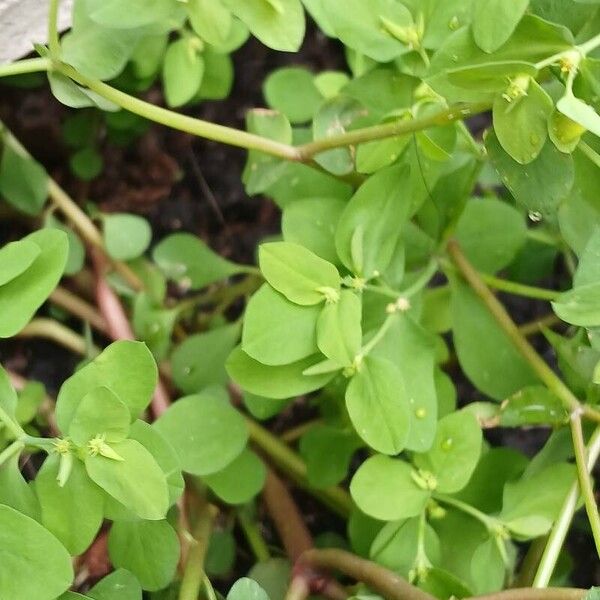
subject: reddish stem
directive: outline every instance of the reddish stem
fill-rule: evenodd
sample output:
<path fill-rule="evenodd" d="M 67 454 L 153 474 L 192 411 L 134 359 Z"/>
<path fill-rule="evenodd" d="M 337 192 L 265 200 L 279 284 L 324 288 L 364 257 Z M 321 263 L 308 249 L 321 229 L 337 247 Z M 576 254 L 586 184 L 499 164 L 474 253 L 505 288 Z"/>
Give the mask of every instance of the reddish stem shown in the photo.
<path fill-rule="evenodd" d="M 112 340 L 136 340 L 135 336 L 126 313 L 120 300 L 115 292 L 107 283 L 106 276 L 109 266 L 105 256 L 95 248 L 89 248 L 95 272 L 95 292 L 97 305 L 107 324 L 107 333 Z M 151 405 L 152 417 L 157 418 L 167 410 L 171 403 L 167 389 L 159 376 Z"/>

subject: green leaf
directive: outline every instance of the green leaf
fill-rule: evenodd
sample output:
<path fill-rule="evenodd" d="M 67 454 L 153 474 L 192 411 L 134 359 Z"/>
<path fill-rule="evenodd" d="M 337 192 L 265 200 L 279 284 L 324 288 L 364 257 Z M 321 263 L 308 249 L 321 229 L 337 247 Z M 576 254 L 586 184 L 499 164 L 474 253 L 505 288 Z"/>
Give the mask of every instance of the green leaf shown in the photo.
<path fill-rule="evenodd" d="M 584 327 L 594 327 L 600 325 L 600 282 L 577 287 L 560 295 L 556 301 L 552 302 L 552 306 L 557 316 L 567 323 Z"/>
<path fill-rule="evenodd" d="M 360 445 L 353 432 L 348 431 L 326 425 L 311 428 L 308 432 L 303 435 L 300 441 L 299 450 L 307 465 L 307 476 L 311 486 L 321 489 L 338 484 L 347 476 L 353 454 Z"/>
<path fill-rule="evenodd" d="M 239 324 L 231 324 L 203 333 L 190 336 L 175 348 L 171 356 L 171 364 L 173 380 L 177 387 L 186 394 L 191 394 L 199 391 L 211 385 L 226 385 L 228 377 L 225 367 L 225 361 L 235 346 L 239 338 Z M 245 323 L 249 322 L 247 308 L 245 316 Z"/>
<path fill-rule="evenodd" d="M 529 365 L 523 358 L 480 300 L 467 285 L 455 279 L 452 283 L 452 306 L 454 342 L 461 367 L 469 379 L 480 391 L 497 400 L 502 400 L 526 386 L 539 383 L 537 378 Z"/>
<path fill-rule="evenodd" d="M 244 271 L 242 267 L 222 258 L 215 253 L 201 240 L 192 234 L 182 233 L 175 233 L 162 240 L 153 250 L 153 259 L 167 277 L 176 281 L 183 286 L 193 289 L 200 289 L 211 283 Z"/>
<path fill-rule="evenodd" d="M 453 574 L 445 570 L 437 568 L 432 568 L 427 571 L 427 577 L 419 582 L 419 588 L 431 594 L 437 598 L 466 598 L 472 596 L 472 592 L 466 584 Z"/>
<path fill-rule="evenodd" d="M 265 82 L 263 90 L 268 105 L 286 116 L 292 124 L 304 123 L 311 120 L 323 100 L 321 95 L 315 86 L 313 74 L 309 70 L 299 67 L 288 67 L 273 71 Z"/>
<path fill-rule="evenodd" d="M 407 578 L 417 559 L 419 548 L 419 529 L 421 525 L 419 517 L 409 519 L 387 523 L 379 532 L 373 541 L 369 554 L 370 558 L 379 564 Z M 429 524 L 425 524 L 423 544 L 423 550 L 430 561 L 436 564 L 440 563 L 440 555 L 439 540 L 436 533 Z"/>
<path fill-rule="evenodd" d="M 300 0 L 224 0 L 227 7 L 248 27 L 252 34 L 267 46 L 275 50 L 294 52 L 298 50 L 303 40 L 305 32 L 305 18 L 303 8 Z"/>
<path fill-rule="evenodd" d="M 0 338 L 12 337 L 26 325 L 57 285 L 62 275 L 66 263 L 68 250 L 68 240 L 65 232 L 49 229 L 41 229 L 23 239 L 28 243 L 33 244 L 39 248 L 39 254 L 28 268 L 18 276 L 0 287 Z"/>
<path fill-rule="evenodd" d="M 0 467 L 0 505 L 6 505 L 31 518 L 40 521 L 40 508 L 38 500 L 32 488 L 25 479 L 21 473 L 20 460 L 20 454 L 17 453 L 3 463 Z"/>
<path fill-rule="evenodd" d="M 224 44 L 228 38 L 232 28 L 232 16 L 230 11 L 226 8 L 221 0 L 188 0 L 186 7 L 191 26 L 200 38 L 212 45 L 218 46 Z"/>
<path fill-rule="evenodd" d="M 567 197 L 573 186 L 575 172 L 572 157 L 562 153 L 550 142 L 546 142 L 537 158 L 526 165 L 521 165 L 512 159 L 501 147 L 496 136 L 492 133 L 488 133 L 485 144 L 493 165 L 501 177 L 502 181 L 514 197 L 516 201 L 538 219 L 544 217 L 554 217 L 561 201 Z"/>
<path fill-rule="evenodd" d="M 558 516 L 565 499 L 576 478 L 575 466 L 564 463 L 556 463 L 533 475 L 513 482 L 509 482 L 505 485 L 502 510 L 499 517 L 514 536 L 520 539 L 529 539 L 541 536 L 547 533 Z"/>
<path fill-rule="evenodd" d="M 130 434 L 130 439 L 137 441 L 148 450 L 165 475 L 169 491 L 169 500 L 171 505 L 175 503 L 182 495 L 185 487 L 179 458 L 173 447 L 157 429 L 144 421 L 138 420 L 132 424 Z"/>
<path fill-rule="evenodd" d="M 165 95 L 168 106 L 173 107 L 179 107 L 192 100 L 200 88 L 204 72 L 204 61 L 196 46 L 193 38 L 181 38 L 169 44 L 165 54 L 162 73 Z"/>
<path fill-rule="evenodd" d="M 430 449 L 436 431 L 438 412 L 438 402 L 434 376 L 435 354 L 434 337 L 430 335 L 407 314 L 400 314 L 381 342 L 373 349 L 372 356 L 384 358 L 392 362 L 401 374 L 403 378 L 410 418 L 409 434 L 406 443 L 406 448 L 415 451 L 422 452 Z"/>
<path fill-rule="evenodd" d="M 104 232 L 104 239 L 107 250 L 111 257 L 117 260 L 126 261 L 131 260 L 140 256 L 147 250 L 151 240 L 152 232 L 149 224 L 147 220 L 136 215 L 121 213 L 117 213 L 103 216 Z"/>
<path fill-rule="evenodd" d="M 341 367 L 351 366 L 361 347 L 362 337 L 361 321 L 362 317 L 362 303 L 356 293 L 350 290 L 342 290 L 338 302 L 326 304 L 323 308 L 318 318 L 317 329 L 317 341 L 319 349 L 326 357 L 332 360 Z"/>
<path fill-rule="evenodd" d="M 104 164 L 102 156 L 94 147 L 85 147 L 75 152 L 69 159 L 69 165 L 74 175 L 83 181 L 90 181 L 97 177 L 102 172 Z"/>
<path fill-rule="evenodd" d="M 157 303 L 146 291 L 137 294 L 134 302 L 132 324 L 136 338 L 146 343 L 157 360 L 163 359 L 169 351 L 174 327 L 179 315 L 177 308 L 168 309 L 162 308 L 162 303 Z"/>
<path fill-rule="evenodd" d="M 40 213 L 46 201 L 48 194 L 48 176 L 44 168 L 32 158 L 25 156 L 16 150 L 9 144 L 4 144 L 0 166 L 0 193 L 6 200 L 10 204 L 19 210 L 30 215 L 36 215 Z"/>
<path fill-rule="evenodd" d="M 406 46 L 390 33 L 390 28 L 385 28 L 384 23 L 390 23 L 400 28 L 412 25 L 412 17 L 408 9 L 398 2 L 389 2 L 385 0 L 371 0 L 367 2 L 360 0 L 327 0 L 323 5 L 325 14 L 336 36 L 347 46 L 380 62 L 389 62 L 406 51 Z"/>
<path fill-rule="evenodd" d="M 565 423 L 568 416 L 559 398 L 543 386 L 531 386 L 523 389 L 506 399 L 501 406 L 500 425 L 504 427 L 514 427 L 544 425 L 558 426 Z"/>
<path fill-rule="evenodd" d="M 90 480 L 81 461 L 74 457 L 69 477 L 64 486 L 60 487 L 57 480 L 61 456 L 53 453 L 45 461 L 36 477 L 34 488 L 41 507 L 41 523 L 49 531 L 65 546 L 71 555 L 76 556 L 82 554 L 93 541 L 101 526 L 104 514 L 104 496 L 101 489 Z"/>
<path fill-rule="evenodd" d="M 85 464 L 87 472 L 91 479 L 108 494 L 142 519 L 151 520 L 160 520 L 165 518 L 169 503 L 167 483 L 164 474 L 150 453 L 139 442 L 129 439 L 110 445 L 114 451 L 122 460 L 107 458 L 99 454 L 95 456 L 89 455 L 85 456 Z"/>
<path fill-rule="evenodd" d="M 102 23 L 92 19 L 85 6 L 86 2 L 91 3 L 98 0 L 87 0 L 75 3 L 72 15 L 72 30 L 61 38 L 61 59 L 88 77 L 103 80 L 112 79 L 122 72 L 135 49 L 136 44 L 140 37 L 140 32 L 132 29 L 114 29 L 128 21 L 128 15 L 135 15 L 133 6 L 128 6 L 126 13 L 119 7 L 119 16 L 109 24 L 106 20 Z M 118 3 L 113 0 L 112 5 L 113 10 Z M 138 15 L 145 14 L 145 10 L 140 10 Z M 95 16 L 94 11 L 90 13 Z"/>
<path fill-rule="evenodd" d="M 209 543 L 205 563 L 205 568 L 206 574 L 210 577 L 224 577 L 231 573 L 233 569 L 236 557 L 236 541 L 231 531 L 222 529 L 213 531 Z"/>
<path fill-rule="evenodd" d="M 109 388 L 129 409 L 132 422 L 148 406 L 156 385 L 158 375 L 155 361 L 145 344 L 131 341 L 119 341 L 110 345 L 96 358 L 69 378 L 61 388 L 57 399 L 56 416 L 59 427 L 63 432 L 68 431 L 72 420 L 79 404 L 88 393 L 101 386 Z"/>
<path fill-rule="evenodd" d="M 70 556 L 67 551 L 52 534 L 34 520 L 7 506 L 0 505 L 0 546 L 2 550 L 2 568 L 0 576 L 0 596 L 12 600 L 53 600 L 71 586 L 74 575 Z"/>
<path fill-rule="evenodd" d="M 121 109 L 118 106 L 102 97 L 91 90 L 79 86 L 65 76 L 60 73 L 54 72 L 48 72 L 48 79 L 52 93 L 58 101 L 67 106 L 73 108 L 96 107 L 106 111 L 117 111 Z"/>
<path fill-rule="evenodd" d="M 459 411 L 443 417 L 439 422 L 432 448 L 427 453 L 415 455 L 415 464 L 422 469 L 430 472 L 436 477 L 438 484 L 436 489 L 444 493 L 455 493 L 465 487 L 474 471 L 480 458 L 482 447 L 482 432 L 474 416 L 470 412 Z"/>
<path fill-rule="evenodd" d="M 412 476 L 413 470 L 410 465 L 400 460 L 381 455 L 377 455 L 366 460 L 357 471 L 352 480 L 350 487 L 351 495 L 359 509 L 368 515 L 382 521 L 394 521 L 419 515 L 424 509 L 430 497 L 430 492 L 419 487 L 415 482 Z"/>
<path fill-rule="evenodd" d="M 220 471 L 238 457 L 246 445 L 248 433 L 244 419 L 231 405 L 226 392 L 217 388 L 176 401 L 153 425 L 173 447 L 179 457 L 183 470 L 194 475 L 204 476 Z"/>
<path fill-rule="evenodd" d="M 366 109 L 362 104 L 353 98 L 341 95 L 326 101 L 321 105 L 313 120 L 312 129 L 314 141 L 346 133 L 355 121 L 366 115 Z M 315 158 L 316 162 L 327 171 L 338 176 L 346 175 L 352 172 L 354 168 L 354 156 L 351 149 L 342 147 L 319 153 Z"/>
<path fill-rule="evenodd" d="M 560 152 L 572 154 L 580 141 L 581 137 L 587 130 L 577 123 L 555 109 L 551 114 L 548 126 L 548 133 L 552 142 Z"/>
<path fill-rule="evenodd" d="M 249 195 L 254 195 L 264 192 L 271 186 L 278 182 L 288 168 L 289 164 L 278 158 L 256 150 L 250 150 L 243 174 L 242 179 Z M 247 112 L 246 117 L 247 132 L 285 144 L 292 144 L 292 127 L 286 116 L 278 112 L 264 109 L 254 109 Z"/>
<path fill-rule="evenodd" d="M 502 0 L 477 0 L 474 5 L 472 28 L 474 39 L 478 46 L 487 53 L 491 53 L 498 49 L 509 39 L 528 7 L 530 0 L 513 0 L 509 3 Z"/>
<path fill-rule="evenodd" d="M 0 286 L 4 285 L 23 273 L 29 268 L 40 254 L 41 250 L 39 246 L 32 242 L 25 239 L 19 241 L 8 243 L 0 249 Z"/>
<path fill-rule="evenodd" d="M 259 262 L 262 273 L 269 284 L 292 302 L 304 306 L 319 304 L 324 300 L 335 301 L 339 298 L 340 276 L 335 266 L 320 258 L 309 250 L 297 244 L 286 242 L 270 242 L 259 246 Z"/>
<path fill-rule="evenodd" d="M 250 450 L 244 449 L 242 453 L 223 469 L 213 474 L 204 476 L 203 480 L 220 499 L 229 504 L 239 505 L 248 503 L 262 490 L 266 476 L 266 469 L 263 462 Z"/>
<path fill-rule="evenodd" d="M 346 391 L 346 405 L 351 420 L 358 434 L 370 447 L 384 454 L 395 455 L 404 449 L 409 433 L 410 420 L 408 399 L 402 374 L 394 364 L 384 359 L 370 357 L 366 357 L 358 371 L 352 378 Z"/>
<path fill-rule="evenodd" d="M 267 594 L 253 579 L 246 578 L 242 578 L 235 583 L 230 590 L 227 596 L 227 600 L 269 600 L 269 596 Z"/>
<path fill-rule="evenodd" d="M 493 114 L 494 130 L 499 141 L 505 151 L 516 161 L 521 164 L 529 164 L 537 158 L 546 142 L 548 129 L 548 121 L 554 107 L 552 100 L 545 90 L 532 78 L 528 82 L 526 96 L 515 99 L 505 95 L 498 95 L 494 101 Z"/>
<path fill-rule="evenodd" d="M 575 288 L 591 284 L 600 282 L 600 262 L 597 260 L 600 253 L 600 227 L 591 234 L 583 250 L 580 254 L 576 272 L 573 278 L 573 287 Z"/>
<path fill-rule="evenodd" d="M 86 255 L 86 251 L 82 241 L 78 234 L 70 227 L 64 224 L 50 214 L 45 220 L 44 227 L 58 229 L 66 233 L 68 240 L 68 256 L 64 271 L 65 275 L 73 275 L 81 271 L 83 267 Z"/>
<path fill-rule="evenodd" d="M 330 372 L 313 375 L 305 375 L 304 372 L 320 360 L 319 356 L 314 355 L 302 360 L 287 365 L 277 366 L 266 366 L 248 356 L 241 348 L 237 346 L 232 352 L 227 360 L 226 367 L 229 374 L 233 380 L 245 390 L 259 396 L 275 399 L 285 399 L 310 392 L 322 387 L 336 374 Z"/>
<path fill-rule="evenodd" d="M 291 302 L 277 292 L 268 284 L 264 284 L 252 297 L 246 308 L 242 338 L 242 348 L 246 354 L 266 365 L 276 366 L 291 363 L 305 358 L 317 352 L 316 326 L 321 310 L 321 306 L 300 306 Z"/>
<path fill-rule="evenodd" d="M 527 228 L 523 217 L 520 212 L 505 202 L 494 199 L 473 199 L 467 203 L 456 227 L 455 235 L 464 253 L 478 270 L 493 274 L 507 266 L 515 259 L 518 253 L 523 247 L 527 238 Z"/>
<path fill-rule="evenodd" d="M 127 10 L 123 11 L 123 4 L 118 0 L 85 0 L 85 8 L 91 19 L 96 22 L 107 27 L 118 28 L 136 28 L 162 21 L 172 15 L 174 3 L 170 0 L 132 0 L 128 3 Z"/>
<path fill-rule="evenodd" d="M 120 442 L 128 436 L 131 416 L 126 405 L 107 387 L 98 387 L 87 393 L 76 407 L 69 425 L 68 435 L 77 445 L 83 446 L 92 438 L 100 434 L 104 436 L 107 442 Z"/>
<path fill-rule="evenodd" d="M 18 396 L 14 389 L 9 376 L 5 369 L 0 364 L 0 406 L 9 416 L 14 417 L 17 409 L 18 401 Z"/>
<path fill-rule="evenodd" d="M 285 207 L 282 217 L 282 230 L 285 241 L 295 243 L 303 246 L 325 260 L 334 264 L 339 263 L 334 240 L 335 231 L 342 213 L 346 205 L 344 201 L 337 198 L 312 197 L 306 199 L 294 201 Z"/>
<path fill-rule="evenodd" d="M 592 587 L 586 594 L 582 599 L 583 600 L 599 600 L 600 598 L 600 587 Z"/>
<path fill-rule="evenodd" d="M 150 521 L 116 522 L 112 525 L 108 539 L 108 550 L 112 564 L 117 568 L 126 569 L 135 575 L 144 590 L 153 591 L 159 590 L 167 586 L 172 580 L 175 574 L 180 555 L 180 543 L 176 532 L 168 522 L 164 521 Z"/>
<path fill-rule="evenodd" d="M 363 277 L 372 277 L 375 271 L 385 272 L 390 263 L 402 232 L 402 226 L 410 216 L 411 203 L 406 193 L 407 180 L 409 172 L 406 166 L 393 166 L 382 170 L 369 178 L 358 190 L 349 202 L 340 219 L 337 229 L 335 239 L 338 254 L 344 265 L 353 272 Z"/>
<path fill-rule="evenodd" d="M 133 574 L 123 569 L 118 569 L 104 578 L 91 589 L 87 593 L 92 600 L 142 600 L 142 590 L 139 583 Z"/>
<path fill-rule="evenodd" d="M 563 114 L 597 136 L 600 136 L 600 117 L 596 112 L 593 107 L 576 97 L 572 93 L 568 93 L 557 102 L 557 109 Z"/>

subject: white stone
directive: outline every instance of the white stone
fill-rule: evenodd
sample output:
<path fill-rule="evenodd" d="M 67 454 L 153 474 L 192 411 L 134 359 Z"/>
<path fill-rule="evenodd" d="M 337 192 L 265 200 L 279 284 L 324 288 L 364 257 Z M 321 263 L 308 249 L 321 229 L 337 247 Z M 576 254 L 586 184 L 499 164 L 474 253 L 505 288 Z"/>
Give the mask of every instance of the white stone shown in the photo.
<path fill-rule="evenodd" d="M 47 43 L 47 17 L 49 0 L 0 0 L 0 63 L 12 62 L 32 52 L 34 43 Z M 73 0 L 62 0 L 60 7 L 59 28 L 63 30 L 69 27 L 72 4 Z"/>

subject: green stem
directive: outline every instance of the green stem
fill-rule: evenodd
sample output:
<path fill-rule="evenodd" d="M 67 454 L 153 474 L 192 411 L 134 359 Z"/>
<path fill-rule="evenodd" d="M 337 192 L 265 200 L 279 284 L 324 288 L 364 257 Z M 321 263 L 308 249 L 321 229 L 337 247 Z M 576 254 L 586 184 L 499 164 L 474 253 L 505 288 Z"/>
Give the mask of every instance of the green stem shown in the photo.
<path fill-rule="evenodd" d="M 95 347 L 89 348 L 87 342 L 84 337 L 79 335 L 60 323 L 51 319 L 45 318 L 39 318 L 33 320 L 22 330 L 16 336 L 26 338 L 39 337 L 53 341 L 75 353 L 83 356 L 87 356 L 89 349 L 94 354 L 98 354 L 99 350 Z"/>
<path fill-rule="evenodd" d="M 587 54 L 596 48 L 600 46 L 600 34 L 597 35 L 582 44 L 578 45 L 579 50 L 583 52 L 583 54 Z"/>
<path fill-rule="evenodd" d="M 600 167 L 600 154 L 599 154 L 585 142 L 580 141 L 577 147 L 583 154 L 597 166 Z"/>
<path fill-rule="evenodd" d="M 377 332 L 363 347 L 359 353 L 359 357 L 364 357 L 368 355 L 374 348 L 385 336 L 392 325 L 393 325 L 397 318 L 397 313 L 392 313 L 387 316 L 383 324 Z"/>
<path fill-rule="evenodd" d="M 464 278 L 483 302 L 496 321 L 542 382 L 558 397 L 569 412 L 582 411 L 585 416 L 600 423 L 600 414 L 597 410 L 581 404 L 571 391 L 538 354 L 519 330 L 503 306 L 485 284 L 479 275 L 462 252 L 456 240 L 451 240 L 448 244 L 448 251 L 454 262 Z"/>
<path fill-rule="evenodd" d="M 50 53 L 54 58 L 58 58 L 60 53 L 60 45 L 58 27 L 58 19 L 60 0 L 50 0 L 48 20 L 48 38 Z"/>
<path fill-rule="evenodd" d="M 515 588 L 485 595 L 465 599 L 468 600 L 581 600 L 587 592 L 586 590 L 574 588 L 555 588 L 543 589 L 521 588 Z"/>
<path fill-rule="evenodd" d="M 580 494 L 578 482 L 574 482 L 561 508 L 559 517 L 555 523 L 550 534 L 535 577 L 533 583 L 533 587 L 538 588 L 543 588 L 547 586 L 550 580 L 562 548 L 579 501 Z M 590 473 L 600 455 L 600 427 L 595 430 L 588 444 L 587 457 L 587 469 Z"/>
<path fill-rule="evenodd" d="M 9 414 L 0 406 L 0 420 L 11 433 L 14 437 L 18 439 L 25 435 L 25 432 L 17 422 L 11 418 Z"/>
<path fill-rule="evenodd" d="M 286 594 L 285 600 L 305 600 L 309 598 L 310 594 L 310 587 L 304 578 L 298 577 L 294 577 Z"/>
<path fill-rule="evenodd" d="M 199 508 L 197 516 L 197 521 L 193 533 L 193 541 L 187 557 L 184 573 L 182 579 L 178 599 L 181 600 L 197 600 L 200 591 L 204 576 L 204 562 L 210 538 L 214 516 L 215 516 L 214 508 L 210 506 L 207 502 L 203 500 Z"/>
<path fill-rule="evenodd" d="M 582 428 L 581 418 L 578 413 L 574 413 L 571 417 L 570 424 L 578 475 L 579 484 L 584 501 L 598 556 L 600 559 L 600 517 L 589 472 L 588 473 L 586 462 L 586 451 Z"/>
<path fill-rule="evenodd" d="M 323 489 L 316 489 L 310 486 L 307 475 L 307 467 L 299 456 L 277 437 L 250 418 L 245 418 L 248 427 L 251 441 L 269 457 L 270 462 L 286 474 L 291 480 L 321 501 L 333 511 L 344 519 L 348 518 L 352 510 L 353 504 L 351 499 L 346 491 L 338 487 L 331 487 Z"/>
<path fill-rule="evenodd" d="M 256 521 L 249 516 L 246 510 L 243 508 L 237 511 L 236 515 L 240 526 L 243 531 L 247 541 L 258 563 L 259 562 L 264 562 L 270 559 L 271 555 L 263 537 L 260 532 Z"/>
<path fill-rule="evenodd" d="M 21 437 L 21 441 L 27 446 L 34 447 L 49 452 L 53 450 L 55 446 L 54 444 L 55 440 L 51 438 L 44 438 L 25 435 Z"/>
<path fill-rule="evenodd" d="M 17 440 L 7 447 L 4 451 L 0 452 L 0 468 L 3 465 L 13 457 L 18 454 L 23 450 L 24 446 L 23 442 L 21 440 Z"/>
<path fill-rule="evenodd" d="M 276 157 L 293 161 L 300 160 L 298 152 L 293 146 L 255 135 L 245 131 L 223 126 L 199 119 L 194 118 L 159 107 L 118 90 L 103 82 L 87 77 L 65 63 L 59 63 L 55 66 L 59 71 L 79 84 L 85 86 L 106 99 L 126 110 L 163 125 L 201 137 L 250 150 L 257 150 Z"/>
<path fill-rule="evenodd" d="M 535 299 L 553 301 L 560 295 L 560 292 L 553 290 L 526 285 L 506 280 L 490 275 L 483 273 L 479 273 L 480 277 L 488 286 L 500 291 L 519 296 Z"/>
<path fill-rule="evenodd" d="M 33 58 L 0 65 L 0 78 L 10 76 L 26 74 L 38 72 L 43 72 L 48 70 L 51 64 L 48 58 Z"/>
<path fill-rule="evenodd" d="M 433 498 L 438 502 L 452 507 L 472 517 L 483 524 L 490 533 L 497 533 L 502 527 L 502 523 L 497 519 L 482 512 L 468 504 L 453 497 L 442 494 L 433 493 Z"/>
<path fill-rule="evenodd" d="M 318 140 L 297 147 L 299 159 L 304 161 L 328 150 L 365 143 L 381 139 L 409 134 L 436 126 L 442 126 L 488 110 L 491 106 L 487 103 L 477 103 L 475 104 L 466 104 L 449 108 L 430 116 L 409 120 L 403 119 L 392 122 L 360 129 Z"/>

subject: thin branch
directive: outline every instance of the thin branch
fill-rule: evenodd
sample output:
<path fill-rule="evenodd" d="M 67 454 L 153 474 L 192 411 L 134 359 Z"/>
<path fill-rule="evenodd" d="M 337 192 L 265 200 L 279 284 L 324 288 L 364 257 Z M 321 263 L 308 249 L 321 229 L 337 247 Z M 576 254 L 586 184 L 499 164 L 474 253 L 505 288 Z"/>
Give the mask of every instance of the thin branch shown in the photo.
<path fill-rule="evenodd" d="M 581 600 L 588 591 L 576 588 L 550 588 L 544 589 L 522 588 L 514 588 L 486 595 L 469 598 L 466 600 Z"/>
<path fill-rule="evenodd" d="M 480 274 L 481 279 L 490 287 L 503 292 L 523 297 L 542 300 L 553 301 L 557 299 L 561 292 L 549 289 L 526 285 L 520 283 L 507 280 L 483 273 Z"/>
<path fill-rule="evenodd" d="M 65 288 L 61 287 L 57 287 L 52 293 L 49 298 L 51 302 L 66 310 L 71 314 L 78 317 L 84 321 L 88 322 L 97 330 L 102 333 L 106 334 L 108 330 L 108 324 L 102 315 L 98 313 L 94 306 L 83 300 L 78 296 Z"/>
<path fill-rule="evenodd" d="M 327 549 L 321 550 L 313 549 L 303 554 L 299 562 L 307 567 L 314 569 L 322 569 L 339 571 L 356 580 L 365 583 L 368 587 L 388 600 L 434 600 L 434 596 L 413 586 L 394 572 L 384 568 L 377 564 L 354 555 L 346 551 L 335 549 Z"/>
<path fill-rule="evenodd" d="M 46 72 L 49 68 L 51 63 L 49 59 L 45 58 L 33 58 L 0 65 L 0 78 L 10 76 L 41 72 Z"/>
<path fill-rule="evenodd" d="M 249 431 L 251 440 L 268 458 L 270 463 L 279 468 L 290 479 L 322 502 L 342 518 L 348 518 L 352 510 L 353 503 L 348 493 L 340 487 L 333 487 L 322 489 L 316 489 L 309 485 L 307 474 L 307 467 L 300 457 L 276 436 L 250 418 L 246 417 L 246 421 Z"/>
<path fill-rule="evenodd" d="M 584 501 L 598 556 L 600 559 L 600 517 L 589 472 L 588 473 L 586 462 L 586 451 L 582 428 L 581 417 L 579 413 L 575 413 L 571 415 L 570 424 L 574 450 L 578 474 L 579 485 Z"/>
<path fill-rule="evenodd" d="M 582 405 L 572 392 L 539 355 L 523 335 L 503 306 L 485 284 L 478 273 L 473 267 L 464 254 L 455 240 L 451 240 L 448 244 L 448 252 L 464 278 L 483 302 L 498 324 L 505 332 L 515 347 L 529 364 L 541 381 L 558 397 L 569 412 L 581 410 L 585 416 L 600 423 L 600 412 L 588 406 Z"/>
<path fill-rule="evenodd" d="M 547 586 L 552 576 L 571 523 L 579 502 L 580 494 L 578 481 L 575 481 L 572 486 L 561 508 L 560 514 L 551 531 L 535 577 L 533 583 L 533 587 L 542 588 Z M 600 455 L 600 427 L 595 430 L 588 444 L 587 455 L 587 471 L 591 472 Z"/>
<path fill-rule="evenodd" d="M 79 355 L 85 356 L 89 350 L 95 353 L 100 353 L 96 347 L 88 348 L 88 344 L 84 337 L 77 334 L 67 327 L 54 320 L 46 318 L 38 318 L 33 320 L 18 333 L 16 337 L 27 338 L 43 338 L 54 342 Z"/>
<path fill-rule="evenodd" d="M 58 19 L 60 3 L 60 0 L 50 0 L 48 19 L 48 40 L 50 52 L 54 57 L 58 57 L 60 53 L 60 44 L 58 28 Z"/>

